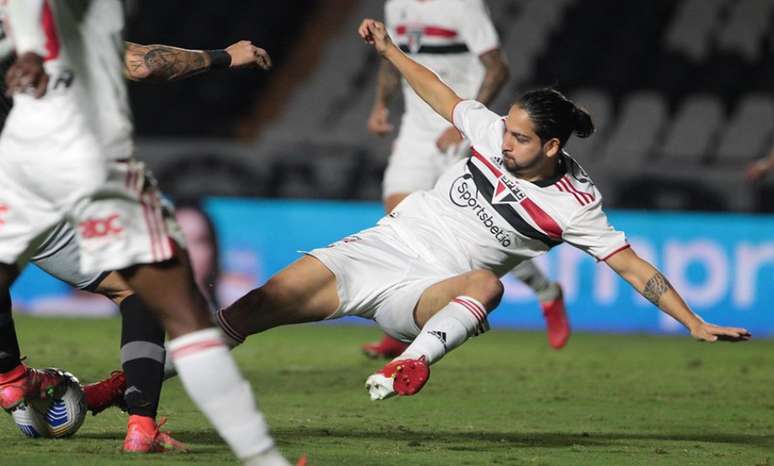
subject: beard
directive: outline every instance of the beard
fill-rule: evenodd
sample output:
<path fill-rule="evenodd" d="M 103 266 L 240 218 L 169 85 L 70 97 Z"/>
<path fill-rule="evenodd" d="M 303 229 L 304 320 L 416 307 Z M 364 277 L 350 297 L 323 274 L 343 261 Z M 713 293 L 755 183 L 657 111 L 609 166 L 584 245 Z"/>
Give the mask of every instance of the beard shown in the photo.
<path fill-rule="evenodd" d="M 516 176 L 527 174 L 530 174 L 538 170 L 538 169 L 542 163 L 542 159 L 539 155 L 526 162 L 520 164 L 514 157 L 503 154 L 503 164 L 507 171 Z"/>

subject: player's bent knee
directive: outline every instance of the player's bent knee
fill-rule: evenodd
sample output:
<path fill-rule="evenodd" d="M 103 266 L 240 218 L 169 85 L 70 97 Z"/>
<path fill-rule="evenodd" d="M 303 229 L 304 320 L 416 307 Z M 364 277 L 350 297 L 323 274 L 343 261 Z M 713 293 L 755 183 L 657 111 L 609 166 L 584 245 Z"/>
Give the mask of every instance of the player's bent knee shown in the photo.
<path fill-rule="evenodd" d="M 483 270 L 475 271 L 470 274 L 471 288 L 469 294 L 478 299 L 486 306 L 488 310 L 492 310 L 499 304 L 504 292 L 504 286 L 498 277 L 492 272 Z"/>

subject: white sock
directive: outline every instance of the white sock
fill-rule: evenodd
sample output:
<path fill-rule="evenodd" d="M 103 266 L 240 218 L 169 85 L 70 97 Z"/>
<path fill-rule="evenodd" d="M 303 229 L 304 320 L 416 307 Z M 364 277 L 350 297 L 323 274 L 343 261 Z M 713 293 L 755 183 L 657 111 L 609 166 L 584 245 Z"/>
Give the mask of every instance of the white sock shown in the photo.
<path fill-rule="evenodd" d="M 230 350 L 242 344 L 245 340 L 245 337 L 236 332 L 226 320 L 222 317 L 222 310 L 221 310 L 214 313 L 215 317 L 215 324 L 219 327 L 222 332 L 221 337 Z M 166 352 L 164 364 L 164 380 L 174 377 L 178 374 L 171 356 L 170 352 Z"/>
<path fill-rule="evenodd" d="M 559 298 L 561 291 L 560 287 L 554 283 L 531 261 L 525 261 L 520 264 L 511 271 L 510 274 L 526 284 L 537 295 L 538 299 L 541 303 L 553 301 Z"/>
<path fill-rule="evenodd" d="M 448 352 L 464 343 L 469 337 L 481 334 L 489 329 L 486 309 L 480 302 L 473 298 L 465 296 L 458 296 L 429 319 L 422 328 L 420 333 L 398 359 L 416 359 L 424 355 L 429 365 L 439 360 Z"/>
<path fill-rule="evenodd" d="M 243 378 L 222 339 L 220 331 L 216 327 L 190 333 L 167 342 L 167 351 L 171 354 L 184 387 L 193 401 L 209 420 L 221 437 L 226 441 L 238 458 L 244 460 L 270 450 L 274 445 L 264 417 L 257 409 L 249 383 Z"/>

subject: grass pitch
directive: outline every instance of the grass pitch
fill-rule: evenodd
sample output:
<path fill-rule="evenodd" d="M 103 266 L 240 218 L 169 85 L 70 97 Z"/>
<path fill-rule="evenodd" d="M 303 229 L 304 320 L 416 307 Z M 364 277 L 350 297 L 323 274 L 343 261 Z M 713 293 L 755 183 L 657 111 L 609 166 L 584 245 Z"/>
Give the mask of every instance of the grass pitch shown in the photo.
<path fill-rule="evenodd" d="M 254 337 L 234 353 L 252 383 L 282 450 L 292 459 L 306 453 L 312 465 L 774 465 L 774 341 L 758 341 L 742 344 L 699 344 L 687 338 L 575 334 L 565 350 L 552 351 L 541 333 L 494 331 L 471 341 L 433 367 L 430 380 L 420 395 L 371 403 L 363 387 L 364 379 L 381 365 L 358 354 L 359 343 L 378 337 L 376 328 L 312 325 L 283 328 Z M 170 417 L 166 427 L 191 448 L 191 453 L 142 456 L 120 454 L 127 416 L 114 408 L 88 420 L 74 438 L 63 440 L 30 440 L 22 437 L 7 415 L 0 424 L 0 441 L 3 447 L 2 465 L 238 464 L 198 412 L 175 379 L 166 385 L 162 397 L 161 415 Z M 72 371 L 85 383 L 106 376 L 118 363 L 119 321 L 17 317 L 17 327 L 28 362 L 36 367 L 55 366 Z"/>

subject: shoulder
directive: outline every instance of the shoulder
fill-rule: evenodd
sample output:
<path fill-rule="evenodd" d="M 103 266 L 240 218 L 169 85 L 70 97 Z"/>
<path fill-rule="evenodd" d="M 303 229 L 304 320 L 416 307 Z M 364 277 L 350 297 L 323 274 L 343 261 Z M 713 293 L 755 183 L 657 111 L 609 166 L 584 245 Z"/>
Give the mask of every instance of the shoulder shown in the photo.
<path fill-rule="evenodd" d="M 564 193 L 567 200 L 569 200 L 580 208 L 598 208 L 601 204 L 601 196 L 594 183 L 586 171 L 571 157 L 567 154 L 563 152 L 564 174 L 556 179 L 552 186 L 555 189 Z"/>

